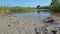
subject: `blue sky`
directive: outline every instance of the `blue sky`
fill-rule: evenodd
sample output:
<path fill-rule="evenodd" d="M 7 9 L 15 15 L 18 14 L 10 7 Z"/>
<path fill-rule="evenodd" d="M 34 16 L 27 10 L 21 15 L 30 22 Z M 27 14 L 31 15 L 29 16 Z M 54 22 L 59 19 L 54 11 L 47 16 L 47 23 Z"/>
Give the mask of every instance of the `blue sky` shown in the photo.
<path fill-rule="evenodd" d="M 27 6 L 32 7 L 34 6 L 35 7 L 38 5 L 45 6 L 50 4 L 51 2 L 51 0 L 0 0 L 0 5 L 5 5 L 14 6 L 18 6 L 29 7 Z"/>

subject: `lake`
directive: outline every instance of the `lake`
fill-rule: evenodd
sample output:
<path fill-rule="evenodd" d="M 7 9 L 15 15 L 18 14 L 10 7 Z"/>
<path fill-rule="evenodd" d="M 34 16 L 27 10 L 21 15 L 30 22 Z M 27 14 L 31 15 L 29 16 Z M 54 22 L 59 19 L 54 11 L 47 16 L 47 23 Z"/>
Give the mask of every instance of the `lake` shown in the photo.
<path fill-rule="evenodd" d="M 40 11 L 30 12 L 24 13 L 20 13 L 16 14 L 16 13 L 11 14 L 11 16 L 15 16 L 19 17 L 30 18 L 34 17 L 41 18 L 45 18 L 50 17 L 54 15 L 59 14 L 60 16 L 60 13 L 58 12 L 55 13 L 55 12 L 47 10 L 42 10 Z"/>

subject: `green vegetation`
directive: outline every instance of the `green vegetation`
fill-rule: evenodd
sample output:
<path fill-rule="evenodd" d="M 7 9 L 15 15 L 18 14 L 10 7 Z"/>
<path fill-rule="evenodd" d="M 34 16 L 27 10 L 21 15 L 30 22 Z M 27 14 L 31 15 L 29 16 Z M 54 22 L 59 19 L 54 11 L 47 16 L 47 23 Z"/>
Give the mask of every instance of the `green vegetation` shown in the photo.
<path fill-rule="evenodd" d="M 51 4 L 48 6 L 44 6 L 42 7 L 39 5 L 35 8 L 39 9 L 50 9 L 55 11 L 58 10 L 60 11 L 60 4 L 59 0 L 52 0 Z"/>
<path fill-rule="evenodd" d="M 50 9 L 51 9 L 55 11 L 58 10 L 60 10 L 60 4 L 59 0 L 52 0 L 50 7 L 49 5 Z"/>
<path fill-rule="evenodd" d="M 5 15 L 10 13 L 8 6 L 0 6 L 0 15 Z"/>
<path fill-rule="evenodd" d="M 17 7 L 10 7 L 10 11 L 13 13 L 21 13 L 30 12 L 34 12 L 35 10 L 35 8 L 34 7 L 30 8 L 32 7 L 21 7 L 15 6 Z"/>
<path fill-rule="evenodd" d="M 15 7 L 2 5 L 1 7 L 0 5 L 0 15 L 6 15 L 12 13 L 22 13 L 33 12 L 37 10 L 33 7 L 25 7 L 15 6 Z M 49 9 L 53 10 L 57 11 L 55 10 L 60 10 L 60 3 L 56 0 L 54 1 L 52 0 L 52 2 L 50 6 L 43 6 L 43 7 L 39 5 L 35 8 L 40 9 Z"/>
<path fill-rule="evenodd" d="M 20 7 L 18 6 L 14 7 L 4 6 L 0 6 L 0 15 L 6 15 L 12 13 L 21 13 L 30 12 L 34 12 L 35 10 L 35 8 L 33 7 Z"/>
<path fill-rule="evenodd" d="M 56 3 L 54 4 L 49 6 L 50 8 L 51 9 L 56 10 L 60 10 L 60 3 Z"/>

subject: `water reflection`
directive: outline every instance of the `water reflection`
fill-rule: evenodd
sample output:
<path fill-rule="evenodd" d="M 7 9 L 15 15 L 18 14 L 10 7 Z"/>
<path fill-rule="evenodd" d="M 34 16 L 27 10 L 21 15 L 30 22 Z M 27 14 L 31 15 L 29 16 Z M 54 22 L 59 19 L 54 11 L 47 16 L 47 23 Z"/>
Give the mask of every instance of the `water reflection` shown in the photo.
<path fill-rule="evenodd" d="M 50 10 L 43 10 L 37 9 L 37 13 L 44 12 L 49 12 L 50 14 Z"/>
<path fill-rule="evenodd" d="M 45 18 L 53 16 L 59 16 L 60 18 L 60 11 L 56 11 L 46 10 L 42 10 L 38 9 L 37 11 L 29 13 L 19 14 L 11 14 L 12 16 L 23 17 L 27 18 L 34 17 L 41 18 Z"/>
<path fill-rule="evenodd" d="M 40 13 L 40 11 L 41 10 L 37 9 L 37 13 Z"/>
<path fill-rule="evenodd" d="M 52 15 L 50 16 L 59 16 L 60 18 L 60 11 L 56 11 L 46 10 L 41 10 L 37 9 L 37 13 L 40 14 L 42 12 L 44 12 L 46 14 L 46 12 L 48 16 Z M 42 15 L 43 15 L 43 14 L 42 13 Z M 51 15 L 49 15 L 49 14 L 50 14 Z M 45 15 L 45 16 L 46 16 L 47 15 Z"/>
<path fill-rule="evenodd" d="M 37 11 L 29 13 L 19 14 L 11 14 L 11 16 L 14 16 L 27 18 L 35 17 L 40 18 L 44 18 L 51 17 L 51 16 L 50 12 L 45 10 L 40 10 L 42 11 Z"/>
<path fill-rule="evenodd" d="M 59 16 L 60 18 L 60 11 L 51 11 L 51 14 L 57 16 Z"/>
<path fill-rule="evenodd" d="M 51 17 L 51 15 L 49 11 L 45 10 L 44 10 L 37 11 L 37 15 L 38 13 L 42 19 L 43 18 Z"/>

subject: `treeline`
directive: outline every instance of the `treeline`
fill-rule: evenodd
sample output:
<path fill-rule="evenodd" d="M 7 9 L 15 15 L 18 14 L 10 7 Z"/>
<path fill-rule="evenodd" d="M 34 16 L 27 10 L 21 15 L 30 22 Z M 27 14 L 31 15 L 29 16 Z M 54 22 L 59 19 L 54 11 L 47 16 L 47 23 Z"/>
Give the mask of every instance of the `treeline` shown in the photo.
<path fill-rule="evenodd" d="M 55 11 L 58 10 L 60 11 L 60 3 L 55 3 L 53 4 L 48 6 L 44 6 L 42 7 L 39 5 L 35 8 L 39 9 L 50 9 Z"/>

